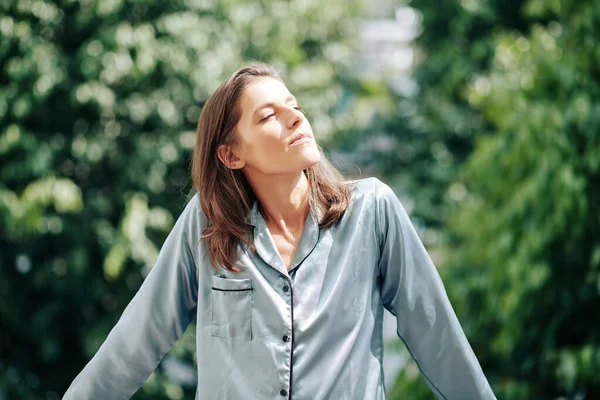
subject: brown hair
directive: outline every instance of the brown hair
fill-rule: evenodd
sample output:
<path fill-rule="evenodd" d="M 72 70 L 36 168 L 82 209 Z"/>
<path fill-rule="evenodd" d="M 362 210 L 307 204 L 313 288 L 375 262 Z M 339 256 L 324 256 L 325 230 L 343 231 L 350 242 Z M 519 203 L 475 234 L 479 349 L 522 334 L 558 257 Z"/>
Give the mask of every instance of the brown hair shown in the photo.
<path fill-rule="evenodd" d="M 197 127 L 197 137 L 191 167 L 193 185 L 199 195 L 201 206 L 207 218 L 207 225 L 200 238 L 206 241 L 211 263 L 217 271 L 220 265 L 231 272 L 242 272 L 233 264 L 238 262 L 236 252 L 237 245 L 241 240 L 255 252 L 253 237 L 246 222 L 248 214 L 256 197 L 251 187 L 240 169 L 230 169 L 221 163 L 217 155 L 217 149 L 222 144 L 235 144 L 235 128 L 241 116 L 239 100 L 245 89 L 255 77 L 270 77 L 283 81 L 278 71 L 273 67 L 265 63 L 255 62 L 235 72 L 211 94 L 203 106 Z M 327 159 L 322 148 L 318 146 L 322 158 L 318 163 L 304 171 L 309 183 L 309 205 L 321 211 L 322 218 L 319 222 L 320 228 L 329 228 L 341 219 L 348 206 L 350 198 L 350 190 L 343 181 L 344 177 Z"/>

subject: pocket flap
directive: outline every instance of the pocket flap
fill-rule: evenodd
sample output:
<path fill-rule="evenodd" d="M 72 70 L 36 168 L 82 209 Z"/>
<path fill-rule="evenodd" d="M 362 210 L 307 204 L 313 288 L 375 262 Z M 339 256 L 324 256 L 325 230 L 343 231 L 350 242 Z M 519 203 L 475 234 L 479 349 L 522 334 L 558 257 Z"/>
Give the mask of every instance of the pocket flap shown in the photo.
<path fill-rule="evenodd" d="M 252 278 L 226 278 L 215 275 L 212 275 L 212 287 L 216 289 L 225 290 L 245 290 L 252 289 Z"/>

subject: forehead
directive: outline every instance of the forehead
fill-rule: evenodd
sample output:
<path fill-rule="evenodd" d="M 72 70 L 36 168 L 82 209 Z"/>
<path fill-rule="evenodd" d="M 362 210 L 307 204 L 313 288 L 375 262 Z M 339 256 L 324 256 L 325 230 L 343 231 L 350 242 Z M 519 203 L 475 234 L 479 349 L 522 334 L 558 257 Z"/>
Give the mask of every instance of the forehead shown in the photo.
<path fill-rule="evenodd" d="M 254 108 L 266 102 L 274 102 L 278 101 L 282 102 L 291 94 L 283 82 L 277 79 L 269 77 L 254 78 L 246 88 L 242 96 L 241 101 L 243 107 L 246 111 L 253 112 Z"/>

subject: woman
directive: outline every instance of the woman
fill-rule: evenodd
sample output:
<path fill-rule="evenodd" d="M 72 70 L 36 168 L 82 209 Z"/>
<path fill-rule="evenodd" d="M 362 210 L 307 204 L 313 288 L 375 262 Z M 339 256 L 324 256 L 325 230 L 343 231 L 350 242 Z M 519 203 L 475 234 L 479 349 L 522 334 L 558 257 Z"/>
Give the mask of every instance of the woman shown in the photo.
<path fill-rule="evenodd" d="M 266 64 L 255 63 L 234 73 L 208 98 L 200 117 L 192 168 L 195 194 L 178 219 L 160 251 L 157 262 L 97 353 L 72 383 L 64 399 L 130 399 L 191 322 L 195 319 L 198 373 L 197 399 L 292 399 L 299 400 L 336 399 L 384 400 L 382 321 L 384 307 L 397 317 L 397 332 L 416 361 L 430 389 L 441 399 L 491 399 L 495 398 L 449 302 L 441 280 L 399 200 L 388 186 L 373 177 L 345 183 L 339 173 L 329 164 L 316 142 L 308 120 L 276 71 Z"/>

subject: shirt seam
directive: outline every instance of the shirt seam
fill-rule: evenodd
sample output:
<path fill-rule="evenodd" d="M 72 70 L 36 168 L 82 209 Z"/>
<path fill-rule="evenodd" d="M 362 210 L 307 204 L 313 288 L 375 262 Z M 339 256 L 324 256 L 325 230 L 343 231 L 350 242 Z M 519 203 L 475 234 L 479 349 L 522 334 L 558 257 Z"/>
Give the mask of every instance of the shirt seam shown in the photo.
<path fill-rule="evenodd" d="M 377 235 L 378 253 L 379 251 L 377 266 L 380 277 L 382 273 L 380 263 L 381 258 L 382 254 L 381 228 L 379 222 L 379 217 L 380 219 L 379 212 L 380 205 L 379 184 L 375 193 L 375 222 Z"/>

